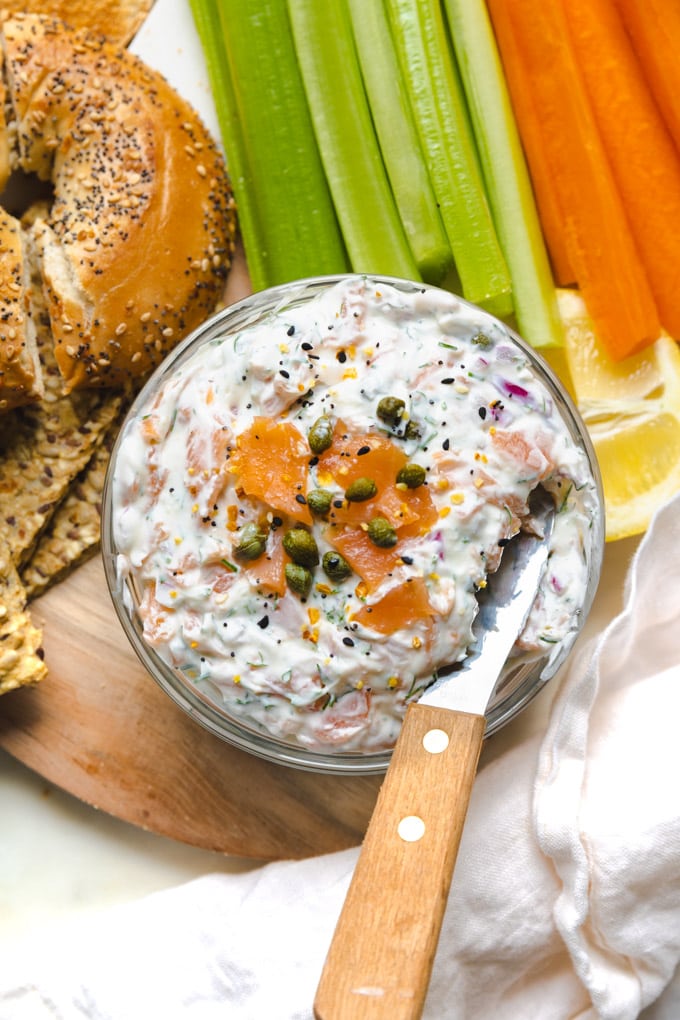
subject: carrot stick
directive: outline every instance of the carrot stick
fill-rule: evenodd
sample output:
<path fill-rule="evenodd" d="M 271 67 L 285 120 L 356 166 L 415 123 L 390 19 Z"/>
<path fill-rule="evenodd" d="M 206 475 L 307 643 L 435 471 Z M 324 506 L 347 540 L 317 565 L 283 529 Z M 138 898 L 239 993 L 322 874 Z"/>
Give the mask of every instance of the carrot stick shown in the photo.
<path fill-rule="evenodd" d="M 561 0 L 491 0 L 491 15 L 503 3 L 513 26 L 518 55 L 533 86 L 535 106 L 548 168 L 564 217 L 569 259 L 601 340 L 614 360 L 619 360 L 653 342 L 660 334 L 658 315 L 646 274 L 633 240 L 623 206 L 595 122 L 570 42 Z"/>
<path fill-rule="evenodd" d="M 680 150 L 680 105 L 678 101 L 680 94 L 680 5 L 674 0 L 614 0 L 642 67 L 651 91 L 678 149 Z"/>
<path fill-rule="evenodd" d="M 632 234 L 647 274 L 663 326 L 672 335 L 680 339 L 680 235 L 668 225 L 680 223 L 680 156 L 646 84 L 640 65 L 616 9 L 609 0 L 562 0 L 576 57 L 583 76 L 590 102 L 615 179 L 624 203 Z"/>
<path fill-rule="evenodd" d="M 566 246 L 565 220 L 546 164 L 541 132 L 533 100 L 531 83 L 527 78 L 524 65 L 518 55 L 513 28 L 504 2 L 495 3 L 488 0 L 487 5 L 493 21 L 493 27 L 516 120 L 521 124 L 521 138 L 530 172 L 531 180 L 541 225 L 555 280 L 559 286 L 566 287 L 575 283 L 575 274 L 570 264 Z"/>

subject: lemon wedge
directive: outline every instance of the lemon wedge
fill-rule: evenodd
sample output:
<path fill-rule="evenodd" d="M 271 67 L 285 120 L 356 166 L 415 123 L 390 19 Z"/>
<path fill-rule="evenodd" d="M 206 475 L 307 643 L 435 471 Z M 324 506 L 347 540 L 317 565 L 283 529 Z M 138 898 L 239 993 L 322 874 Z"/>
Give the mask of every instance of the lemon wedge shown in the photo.
<path fill-rule="evenodd" d="M 565 347 L 549 361 L 571 393 L 586 425 L 595 449 L 602 476 L 606 507 L 606 538 L 610 541 L 640 534 L 645 531 L 655 511 L 680 489 L 680 348 L 670 336 L 664 335 L 643 351 L 620 362 L 611 361 L 595 334 L 585 304 L 577 290 L 558 289 L 558 306 L 565 330 Z"/>

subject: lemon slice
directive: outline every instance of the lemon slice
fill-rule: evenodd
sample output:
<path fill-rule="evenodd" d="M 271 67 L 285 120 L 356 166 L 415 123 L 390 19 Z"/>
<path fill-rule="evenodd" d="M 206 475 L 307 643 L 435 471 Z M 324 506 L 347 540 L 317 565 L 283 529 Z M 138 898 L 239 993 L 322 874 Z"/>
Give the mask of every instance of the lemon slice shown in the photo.
<path fill-rule="evenodd" d="M 665 335 L 640 353 L 616 363 L 611 360 L 596 337 L 584 303 L 578 291 L 559 289 L 558 306 L 565 328 L 564 357 L 570 378 L 568 384 L 594 445 L 602 475 L 607 517 L 606 536 L 609 541 L 636 535 L 645 531 L 655 511 L 680 489 L 680 349 L 673 339 Z M 560 363 L 553 363 L 553 368 L 560 374 Z"/>

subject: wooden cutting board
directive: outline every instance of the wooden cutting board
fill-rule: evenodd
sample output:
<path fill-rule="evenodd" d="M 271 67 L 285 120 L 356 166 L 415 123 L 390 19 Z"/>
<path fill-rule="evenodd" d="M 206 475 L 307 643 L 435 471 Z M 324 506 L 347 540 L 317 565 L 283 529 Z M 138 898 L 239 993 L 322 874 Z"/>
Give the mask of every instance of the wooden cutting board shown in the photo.
<path fill-rule="evenodd" d="M 299 858 L 359 844 L 362 839 L 381 779 L 323 776 L 275 766 L 231 747 L 213 736 L 182 712 L 148 675 L 132 651 L 111 605 L 101 562 L 98 556 L 31 605 L 34 620 L 44 628 L 44 648 L 50 674 L 40 685 L 7 694 L 0 704 L 0 745 L 39 774 L 85 802 L 136 825 L 195 846 L 258 859 Z"/>
<path fill-rule="evenodd" d="M 129 645 L 110 600 L 99 555 L 31 604 L 32 617 L 43 628 L 48 677 L 38 686 L 15 691 L 0 700 L 0 746 L 42 776 L 83 801 L 131 823 L 191 845 L 255 859 L 299 858 L 357 845 L 363 837 L 381 779 L 324 776 L 273 765 L 233 748 L 209 733 L 181 711 L 147 674 Z M 239 252 L 229 279 L 225 300 L 230 304 L 251 292 L 243 257 Z"/>

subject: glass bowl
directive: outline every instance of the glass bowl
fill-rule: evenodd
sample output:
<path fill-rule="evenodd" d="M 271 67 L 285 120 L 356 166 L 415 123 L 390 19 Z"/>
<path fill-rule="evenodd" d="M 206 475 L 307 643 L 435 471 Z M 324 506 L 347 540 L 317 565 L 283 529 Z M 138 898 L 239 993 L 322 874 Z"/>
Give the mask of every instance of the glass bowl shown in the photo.
<path fill-rule="evenodd" d="M 282 740 L 244 718 L 231 714 L 221 703 L 218 691 L 196 686 L 179 668 L 170 665 L 144 637 L 140 607 L 141 593 L 131 571 L 124 569 L 116 534 L 116 521 L 121 509 L 117 502 L 115 480 L 130 428 L 143 417 L 175 372 L 206 346 L 229 341 L 252 326 L 266 324 L 272 316 L 304 305 L 343 280 L 367 279 L 350 275 L 306 279 L 259 292 L 226 308 L 205 322 L 179 345 L 148 380 L 129 411 L 113 449 L 104 490 L 102 518 L 102 553 L 106 578 L 115 610 L 134 651 L 152 678 L 179 707 L 214 735 L 245 751 L 281 765 L 323 773 L 364 775 L 384 773 L 390 760 L 390 749 L 370 752 L 310 748 L 297 742 Z M 542 655 L 516 655 L 507 662 L 488 707 L 486 735 L 491 735 L 515 717 L 526 706 L 563 663 L 589 612 L 598 584 L 604 545 L 604 503 L 596 458 L 585 427 L 563 386 L 540 356 L 507 326 L 459 298 L 460 308 L 493 329 L 503 331 L 504 340 L 518 349 L 548 394 L 574 445 L 583 453 L 590 472 L 594 508 L 587 544 L 583 551 L 586 563 L 587 578 L 574 625 L 558 647 L 552 646 Z M 407 296 L 438 290 L 423 284 L 371 275 L 370 283 L 393 288 Z"/>

